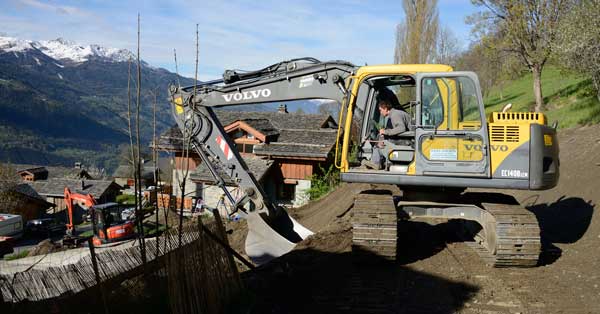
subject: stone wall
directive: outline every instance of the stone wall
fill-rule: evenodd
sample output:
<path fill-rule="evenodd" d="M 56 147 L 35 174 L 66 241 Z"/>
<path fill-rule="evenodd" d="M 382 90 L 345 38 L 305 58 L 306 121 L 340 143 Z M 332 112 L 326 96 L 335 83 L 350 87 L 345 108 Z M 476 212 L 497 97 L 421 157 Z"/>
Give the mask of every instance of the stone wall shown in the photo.
<path fill-rule="evenodd" d="M 190 197 L 190 198 L 202 196 L 202 184 L 193 182 L 190 178 L 191 170 L 187 178 L 185 188 L 185 198 Z M 181 188 L 180 183 L 183 179 L 183 170 L 177 169 L 173 170 L 172 180 L 173 194 L 177 196 L 181 196 Z"/>
<path fill-rule="evenodd" d="M 295 197 L 293 201 L 292 202 L 293 207 L 299 207 L 304 205 L 308 203 L 310 199 L 308 192 L 308 191 L 311 187 L 311 181 L 309 180 L 297 180 L 297 183 L 295 189 L 295 194 L 294 192 Z"/>

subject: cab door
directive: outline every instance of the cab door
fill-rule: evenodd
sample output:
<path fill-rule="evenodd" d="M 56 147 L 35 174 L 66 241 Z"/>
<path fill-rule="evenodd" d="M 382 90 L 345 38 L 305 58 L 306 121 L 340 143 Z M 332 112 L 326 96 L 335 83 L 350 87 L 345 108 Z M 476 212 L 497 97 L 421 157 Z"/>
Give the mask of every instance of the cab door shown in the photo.
<path fill-rule="evenodd" d="M 442 73 L 418 73 L 416 85 L 417 89 L 417 103 L 415 139 L 416 160 L 415 165 L 415 174 L 420 175 L 450 176 L 467 177 L 490 177 L 489 140 L 487 134 L 487 127 L 481 94 L 477 76 L 471 72 L 444 72 Z"/>

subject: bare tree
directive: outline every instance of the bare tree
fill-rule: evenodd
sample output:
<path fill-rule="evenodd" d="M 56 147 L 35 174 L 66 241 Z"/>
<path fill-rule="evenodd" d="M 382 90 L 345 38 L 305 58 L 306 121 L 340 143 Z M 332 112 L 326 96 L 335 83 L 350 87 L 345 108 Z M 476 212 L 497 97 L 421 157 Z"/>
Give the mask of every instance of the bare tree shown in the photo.
<path fill-rule="evenodd" d="M 142 255 L 142 260 L 144 264 L 146 261 L 146 252 L 144 234 L 142 208 L 143 210 L 141 183 L 141 156 L 140 152 L 141 148 L 140 131 L 140 119 L 141 97 L 141 80 L 142 82 L 141 71 L 140 46 L 140 32 L 141 28 L 140 23 L 140 15 L 138 12 L 137 27 L 137 71 L 136 106 L 136 139 L 137 153 L 135 157 L 135 160 L 137 164 L 136 170 L 135 183 L 136 202 L 135 203 L 136 208 L 135 210 L 138 223 L 139 241 L 140 251 Z"/>
<path fill-rule="evenodd" d="M 340 108 L 339 102 L 326 100 L 319 103 L 317 110 L 319 114 L 326 115 L 331 115 L 335 120 L 339 114 L 339 106 Z"/>
<path fill-rule="evenodd" d="M 441 27 L 438 31 L 434 53 L 433 62 L 441 64 L 454 65 L 460 53 L 460 42 L 449 27 Z"/>
<path fill-rule="evenodd" d="M 536 103 L 535 112 L 541 111 L 544 105 L 542 93 L 541 76 L 543 68 L 551 55 L 555 41 L 559 22 L 566 6 L 566 0 L 472 0 L 473 4 L 483 7 L 485 10 L 469 17 L 471 23 L 475 24 L 476 28 L 483 31 L 488 30 L 499 33 L 502 39 L 497 48 L 517 54 L 532 73 L 533 77 L 533 89 Z"/>
<path fill-rule="evenodd" d="M 478 74 L 484 96 L 486 96 L 492 87 L 498 87 L 500 92 L 499 97 L 503 101 L 503 87 L 507 81 L 509 81 L 516 76 L 520 76 L 526 68 L 520 61 L 516 55 L 499 49 L 497 49 L 497 42 L 503 40 L 495 34 L 490 34 L 481 36 L 480 41 L 474 42 L 466 51 L 461 52 L 454 65 L 456 70 L 463 70 L 474 71 Z"/>
<path fill-rule="evenodd" d="M 439 18 L 437 8 L 437 0 L 403 0 L 403 8 L 405 15 L 405 20 L 398 25 L 396 30 L 395 63 L 403 63 L 407 64 L 414 63 L 426 63 L 432 61 L 434 54 L 439 25 Z"/>
<path fill-rule="evenodd" d="M 405 22 L 400 22 L 396 27 L 395 49 L 394 54 L 394 63 L 397 64 L 401 64 L 404 59 L 402 55 L 405 49 L 403 49 L 403 48 L 406 43 L 406 26 Z"/>

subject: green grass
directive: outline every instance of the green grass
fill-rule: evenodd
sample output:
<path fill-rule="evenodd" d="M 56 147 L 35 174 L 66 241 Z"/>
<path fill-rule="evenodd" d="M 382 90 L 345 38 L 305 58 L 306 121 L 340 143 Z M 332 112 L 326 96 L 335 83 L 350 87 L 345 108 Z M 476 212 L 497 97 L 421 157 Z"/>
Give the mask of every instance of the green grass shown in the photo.
<path fill-rule="evenodd" d="M 144 233 L 145 237 L 149 237 L 156 236 L 157 231 L 160 236 L 160 234 L 161 234 L 167 229 L 165 225 L 160 225 L 158 226 L 158 230 L 156 229 L 156 225 L 153 223 L 149 223 L 145 222 L 143 225 Z"/>
<path fill-rule="evenodd" d="M 78 235 L 80 237 L 84 238 L 88 237 L 92 237 L 93 235 L 93 230 L 89 230 L 87 231 L 86 231 Z"/>
<path fill-rule="evenodd" d="M 28 256 L 29 252 L 28 250 L 24 250 L 16 254 L 8 255 L 4 257 L 4 260 L 9 261 L 18 259 L 23 258 Z"/>
<path fill-rule="evenodd" d="M 122 195 L 118 195 L 116 198 L 116 202 L 120 204 L 127 204 L 131 205 L 135 204 L 135 195 L 123 194 Z"/>
<path fill-rule="evenodd" d="M 600 105 L 592 86 L 591 80 L 581 75 L 565 72 L 551 66 L 545 66 L 542 77 L 542 88 L 545 104 L 543 111 L 548 116 L 548 125 L 559 120 L 559 128 L 567 128 L 579 125 L 600 123 Z M 497 86 L 491 89 L 484 101 L 487 113 L 494 111 L 500 111 L 505 104 L 510 103 L 514 104 L 511 111 L 534 111 L 535 99 L 533 93 L 533 81 L 531 73 L 507 83 L 501 89 Z"/>

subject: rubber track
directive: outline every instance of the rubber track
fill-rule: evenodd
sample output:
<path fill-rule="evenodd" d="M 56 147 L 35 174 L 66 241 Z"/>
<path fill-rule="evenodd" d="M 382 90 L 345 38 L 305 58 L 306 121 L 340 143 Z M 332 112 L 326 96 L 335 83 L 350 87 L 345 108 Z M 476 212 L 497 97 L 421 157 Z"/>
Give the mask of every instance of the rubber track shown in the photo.
<path fill-rule="evenodd" d="M 538 222 L 534 214 L 517 205 L 511 205 L 491 203 L 482 203 L 483 208 L 493 217 L 480 233 L 475 236 L 475 241 L 465 241 L 488 264 L 495 267 L 532 267 L 537 266 L 541 250 L 540 231 Z M 352 222 L 353 228 L 353 254 L 358 255 L 375 255 L 392 261 L 396 258 L 397 238 L 397 212 L 392 195 L 360 194 L 355 199 Z M 492 236 L 488 240 L 488 235 Z"/>
<path fill-rule="evenodd" d="M 467 242 L 467 244 L 475 250 L 485 262 L 495 267 L 533 267 L 537 265 L 541 251 L 541 242 L 539 225 L 535 215 L 518 205 L 510 205 L 483 203 L 485 210 L 493 216 L 495 220 L 495 230 L 496 240 L 495 251 L 490 251 L 487 247 L 485 238 L 476 236 L 476 242 Z"/>
<path fill-rule="evenodd" d="M 353 239 L 352 250 L 355 255 L 375 255 L 388 260 L 395 260 L 396 256 L 397 236 L 397 212 L 392 195 L 360 194 L 355 198 L 352 221 L 353 231 Z"/>

